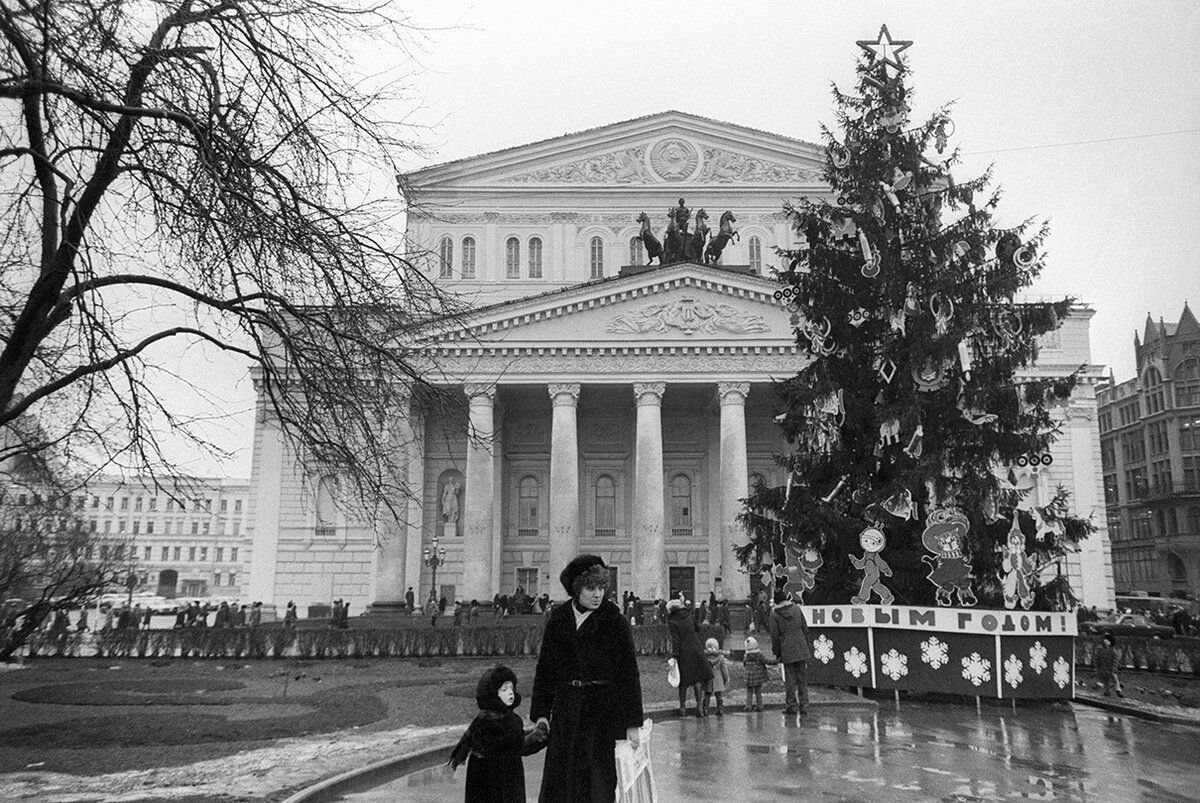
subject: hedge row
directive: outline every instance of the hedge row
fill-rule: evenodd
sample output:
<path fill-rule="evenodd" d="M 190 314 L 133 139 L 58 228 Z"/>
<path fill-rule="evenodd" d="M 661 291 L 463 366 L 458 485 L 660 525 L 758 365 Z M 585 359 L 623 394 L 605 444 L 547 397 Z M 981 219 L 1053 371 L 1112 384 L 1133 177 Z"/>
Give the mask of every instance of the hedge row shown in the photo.
<path fill-rule="evenodd" d="M 236 658 L 296 657 L 309 658 L 536 655 L 542 639 L 542 623 L 515 625 L 486 625 L 451 628 L 335 629 L 302 629 L 298 631 L 277 626 L 235 629 L 131 630 L 86 634 L 71 634 L 59 639 L 40 632 L 29 641 L 29 656 L 70 656 L 93 655 L 104 658 L 171 658 L 175 657 Z M 667 625 L 655 624 L 633 627 L 635 650 L 642 655 L 670 654 L 671 647 Z M 700 641 L 712 637 L 723 643 L 726 634 L 721 627 L 701 625 Z"/>
<path fill-rule="evenodd" d="M 1193 638 L 1156 639 L 1144 637 L 1123 636 L 1116 639 L 1117 658 L 1119 667 L 1158 672 L 1200 675 L 1200 639 Z M 1094 666 L 1094 653 L 1102 645 L 1102 637 L 1080 635 L 1076 640 L 1076 664 L 1082 666 Z"/>

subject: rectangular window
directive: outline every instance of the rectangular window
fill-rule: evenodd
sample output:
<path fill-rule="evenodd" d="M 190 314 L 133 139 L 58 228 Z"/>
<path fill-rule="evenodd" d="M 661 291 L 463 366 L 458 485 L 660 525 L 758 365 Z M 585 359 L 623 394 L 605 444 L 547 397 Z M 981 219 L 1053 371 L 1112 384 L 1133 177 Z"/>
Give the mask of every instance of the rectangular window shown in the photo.
<path fill-rule="evenodd" d="M 506 245 L 506 278 L 513 279 L 520 277 L 520 245 L 518 240 L 514 237 L 507 240 Z"/>
<path fill-rule="evenodd" d="M 191 534 L 195 535 L 199 534 L 199 522 L 192 522 L 191 527 Z"/>
<path fill-rule="evenodd" d="M 234 562 L 238 561 L 238 547 L 231 547 L 230 552 L 230 560 Z"/>
<path fill-rule="evenodd" d="M 232 527 L 232 534 L 235 536 L 239 535 L 240 527 L 240 521 L 234 521 Z"/>
<path fill-rule="evenodd" d="M 1105 501 L 1106 505 L 1115 505 L 1119 503 L 1119 498 L 1117 478 L 1115 474 L 1106 474 L 1103 478 Z"/>
<path fill-rule="evenodd" d="M 135 498 L 134 511 L 141 511 L 143 508 L 143 497 L 140 496 Z"/>
<path fill-rule="evenodd" d="M 126 520 L 118 520 L 117 525 L 117 533 L 124 533 L 126 529 Z"/>
<path fill-rule="evenodd" d="M 143 558 L 148 561 L 152 559 L 152 547 L 146 545 L 143 550 Z"/>
<path fill-rule="evenodd" d="M 210 532 L 210 522 L 205 521 L 202 525 L 202 531 L 204 535 L 208 535 Z"/>
<path fill-rule="evenodd" d="M 232 586 L 236 585 L 237 578 L 237 574 L 231 572 L 228 576 L 228 586 Z"/>
<path fill-rule="evenodd" d="M 604 274 L 604 252 L 603 241 L 598 237 L 593 237 L 590 242 L 589 264 L 590 266 L 590 278 L 594 279 L 603 278 Z"/>
<path fill-rule="evenodd" d="M 218 587 L 221 585 L 222 575 L 221 571 L 214 573 L 214 586 Z"/>
<path fill-rule="evenodd" d="M 100 504 L 100 498 L 97 496 L 92 496 L 92 509 L 98 509 Z"/>
<path fill-rule="evenodd" d="M 171 532 L 171 520 L 167 519 L 168 520 L 164 520 L 163 527 L 163 533 L 169 535 Z"/>
<path fill-rule="evenodd" d="M 223 514 L 227 512 L 228 506 L 228 499 L 223 499 L 220 501 L 219 512 Z"/>
<path fill-rule="evenodd" d="M 215 549 L 215 562 L 222 562 L 224 549 L 223 547 L 217 546 Z"/>
<path fill-rule="evenodd" d="M 91 519 L 89 522 L 89 532 L 93 533 L 97 532 L 98 526 L 98 521 L 95 519 Z"/>
<path fill-rule="evenodd" d="M 132 533 L 137 536 L 140 532 L 141 523 L 140 520 L 134 520 L 132 523 Z"/>
<path fill-rule="evenodd" d="M 160 551 L 160 560 L 166 562 L 169 558 L 169 547 L 163 546 Z"/>
<path fill-rule="evenodd" d="M 154 521 L 147 521 L 146 526 L 146 534 L 154 534 L 155 523 Z"/>
<path fill-rule="evenodd" d="M 462 242 L 462 278 L 467 279 L 474 279 L 476 276 L 476 245 L 474 237 L 465 237 Z"/>
<path fill-rule="evenodd" d="M 207 554 L 208 550 L 207 547 L 200 547 L 200 560 L 203 562 L 207 561 Z"/>
<path fill-rule="evenodd" d="M 1168 460 L 1154 461 L 1151 466 L 1151 487 L 1155 493 L 1160 494 L 1170 493 L 1172 489 L 1172 475 L 1170 461 Z"/>
<path fill-rule="evenodd" d="M 181 561 L 181 547 L 177 546 L 173 548 L 173 557 L 174 561 Z"/>
<path fill-rule="evenodd" d="M 114 549 L 114 560 L 120 561 L 124 559 L 124 545 L 117 545 Z"/>
<path fill-rule="evenodd" d="M 1115 443 L 1111 440 L 1104 440 L 1101 444 L 1102 468 L 1105 470 L 1111 470 L 1115 465 Z"/>
<path fill-rule="evenodd" d="M 538 592 L 538 570 L 535 568 L 517 568 L 516 573 L 516 584 L 524 589 L 525 592 L 531 596 L 537 596 Z"/>
<path fill-rule="evenodd" d="M 109 554 L 109 547 L 106 545 L 101 545 L 99 551 L 99 556 L 101 561 L 107 561 Z"/>
<path fill-rule="evenodd" d="M 81 495 L 76 498 L 76 510 L 80 510 L 84 509 L 86 502 L 86 496 Z"/>
<path fill-rule="evenodd" d="M 106 497 L 105 508 L 107 510 L 112 510 L 114 505 L 114 497 Z"/>
<path fill-rule="evenodd" d="M 668 567 L 669 573 L 669 593 L 671 598 L 676 598 L 682 593 L 685 599 L 692 601 L 696 601 L 695 586 L 695 568 L 688 566 Z"/>
<path fill-rule="evenodd" d="M 198 499 L 193 499 L 193 512 L 197 513 L 201 512 L 202 506 L 202 500 Z"/>
<path fill-rule="evenodd" d="M 453 242 L 449 237 L 445 237 L 440 241 L 439 252 L 439 278 L 452 278 L 453 249 Z"/>
<path fill-rule="evenodd" d="M 237 498 L 234 502 L 234 513 L 238 514 L 242 512 L 242 500 Z"/>
<path fill-rule="evenodd" d="M 157 497 L 151 497 L 149 500 L 149 511 L 157 511 L 158 507 L 158 502 Z"/>
<path fill-rule="evenodd" d="M 212 508 L 212 499 L 204 499 L 204 512 L 211 512 Z"/>
<path fill-rule="evenodd" d="M 104 523 L 103 531 L 107 534 L 111 532 L 112 520 L 105 520 Z"/>
<path fill-rule="evenodd" d="M 1184 490 L 1189 491 L 1195 491 L 1200 490 L 1200 456 L 1184 456 L 1182 459 Z"/>
<path fill-rule="evenodd" d="M 196 547 L 192 545 L 189 549 L 189 555 L 188 560 L 192 562 L 196 561 Z"/>
<path fill-rule="evenodd" d="M 120 502 L 120 510 L 124 511 L 128 510 L 129 506 L 129 497 L 121 497 Z"/>

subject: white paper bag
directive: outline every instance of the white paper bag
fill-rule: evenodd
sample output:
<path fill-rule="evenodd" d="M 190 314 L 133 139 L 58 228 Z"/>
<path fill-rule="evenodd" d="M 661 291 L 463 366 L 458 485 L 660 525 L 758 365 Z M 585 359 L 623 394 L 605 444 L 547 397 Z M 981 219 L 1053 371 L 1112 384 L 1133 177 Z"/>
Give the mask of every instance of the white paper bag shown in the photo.
<path fill-rule="evenodd" d="M 646 719 L 639 730 L 639 742 L 636 748 L 627 740 L 616 741 L 615 752 L 618 779 L 616 799 L 617 803 L 655 803 L 657 798 L 651 763 L 649 742 L 653 724 L 652 720 Z"/>

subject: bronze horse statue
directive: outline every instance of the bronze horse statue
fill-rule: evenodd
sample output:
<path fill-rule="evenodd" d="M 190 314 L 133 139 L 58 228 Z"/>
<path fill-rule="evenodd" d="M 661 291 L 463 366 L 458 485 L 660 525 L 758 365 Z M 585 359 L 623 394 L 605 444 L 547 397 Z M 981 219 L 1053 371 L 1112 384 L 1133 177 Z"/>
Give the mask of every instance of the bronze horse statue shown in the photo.
<path fill-rule="evenodd" d="M 704 251 L 704 263 L 710 265 L 715 264 L 719 261 L 721 254 L 730 241 L 738 238 L 738 233 L 732 226 L 736 219 L 731 211 L 727 211 L 720 217 L 719 232 L 708 244 Z"/>
<path fill-rule="evenodd" d="M 641 224 L 641 229 L 638 235 L 644 244 L 648 259 L 646 264 L 649 265 L 654 259 L 658 259 L 661 266 L 662 260 L 663 247 L 661 243 L 652 232 L 649 216 L 643 211 L 637 217 L 636 221 Z"/>
<path fill-rule="evenodd" d="M 695 220 L 695 230 L 689 237 L 684 247 L 685 259 L 689 261 L 702 261 L 706 243 L 708 238 L 709 230 L 707 223 L 708 215 L 703 208 L 696 213 Z"/>
<path fill-rule="evenodd" d="M 669 221 L 664 235 L 662 256 L 659 264 L 671 264 L 682 260 L 683 256 L 684 241 L 673 217 Z"/>

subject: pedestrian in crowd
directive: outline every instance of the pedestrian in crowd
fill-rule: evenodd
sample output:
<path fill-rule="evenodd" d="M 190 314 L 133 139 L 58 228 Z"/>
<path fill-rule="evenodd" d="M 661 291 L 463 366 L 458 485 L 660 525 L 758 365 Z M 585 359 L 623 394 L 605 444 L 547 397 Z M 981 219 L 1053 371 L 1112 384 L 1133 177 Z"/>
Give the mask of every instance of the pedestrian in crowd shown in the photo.
<path fill-rule="evenodd" d="M 523 803 L 526 799 L 522 756 L 534 754 L 547 744 L 548 730 L 538 727 L 523 731 L 521 717 L 514 712 L 522 700 L 516 689 L 517 681 L 515 673 L 507 667 L 499 665 L 485 671 L 477 685 L 475 698 L 480 710 L 451 753 L 449 764 L 453 771 L 466 762 L 465 800 L 469 803 Z"/>
<path fill-rule="evenodd" d="M 655 612 L 657 624 L 666 624 L 668 612 L 667 609 L 668 602 L 660 598 L 655 600 Z"/>
<path fill-rule="evenodd" d="M 1171 625 L 1179 636 L 1186 636 L 1190 634 L 1191 626 L 1191 618 L 1188 612 L 1180 606 L 1175 606 L 1171 618 Z"/>
<path fill-rule="evenodd" d="M 554 607 L 544 629 L 535 675 L 530 718 L 550 734 L 539 799 L 543 801 L 612 801 L 615 796 L 617 777 L 614 743 L 626 737 L 637 747 L 644 715 L 638 665 L 631 629 L 617 605 L 604 599 L 610 576 L 604 561 L 596 555 L 581 555 L 568 562 L 559 579 L 570 600 Z"/>
<path fill-rule="evenodd" d="M 285 628 L 291 630 L 296 630 L 298 619 L 298 613 L 297 608 L 294 602 L 289 600 L 286 605 L 283 623 Z"/>
<path fill-rule="evenodd" d="M 59 609 L 54 611 L 49 633 L 52 641 L 56 648 L 57 656 L 65 655 L 70 624 L 69 617 L 65 610 Z"/>
<path fill-rule="evenodd" d="M 544 614 L 548 614 L 552 607 L 551 599 L 548 593 L 543 592 L 540 599 L 541 601 L 541 612 Z"/>
<path fill-rule="evenodd" d="M 336 599 L 332 602 L 330 617 L 328 625 L 328 629 L 334 629 L 339 626 L 341 613 L 341 599 Z"/>
<path fill-rule="evenodd" d="M 673 598 L 667 605 L 667 623 L 672 646 L 672 656 L 680 673 L 679 694 L 679 712 L 681 717 L 686 716 L 686 702 L 688 689 L 692 689 L 696 705 L 696 717 L 704 717 L 703 694 L 703 685 L 711 679 L 712 672 L 702 650 L 695 621 L 683 600 Z"/>
<path fill-rule="evenodd" d="M 86 606 L 82 608 L 76 627 L 76 633 L 83 633 L 88 631 L 88 609 Z"/>
<path fill-rule="evenodd" d="M 701 624 L 706 624 L 708 620 L 708 615 L 707 602 L 702 600 L 699 607 L 695 612 L 695 621 L 698 628 Z"/>
<path fill-rule="evenodd" d="M 792 600 L 789 593 L 781 589 L 774 593 L 775 602 L 771 615 L 769 627 L 773 653 L 778 661 L 783 664 L 785 677 L 785 714 L 807 714 L 809 700 L 806 678 L 806 662 L 810 655 L 809 640 L 806 620 L 802 611 Z"/>
<path fill-rule="evenodd" d="M 252 604 L 249 616 L 249 624 L 251 628 L 256 628 L 261 624 L 262 616 L 262 605 L 261 601 L 256 601 Z"/>
<path fill-rule="evenodd" d="M 1108 697 L 1114 691 L 1118 697 L 1123 697 L 1122 685 L 1117 674 L 1118 666 L 1118 658 L 1115 646 L 1115 637 L 1111 634 L 1105 634 L 1101 646 L 1097 648 L 1094 657 L 1094 666 L 1103 688 L 1103 696 Z"/>
<path fill-rule="evenodd" d="M 440 612 L 438 602 L 435 594 L 432 589 L 425 605 L 425 611 L 426 615 L 430 616 L 432 627 L 436 627 L 438 617 Z"/>
<path fill-rule="evenodd" d="M 479 614 L 479 605 L 478 600 L 472 598 L 467 615 L 467 624 L 472 627 L 477 621 Z"/>
<path fill-rule="evenodd" d="M 746 687 L 746 701 L 744 710 L 748 712 L 754 710 L 763 711 L 762 688 L 768 678 L 766 666 L 767 662 L 760 649 L 757 641 L 753 636 L 749 636 L 745 639 L 744 646 L 745 651 L 743 661 L 744 675 Z"/>
<path fill-rule="evenodd" d="M 498 591 L 493 598 L 493 616 L 496 621 L 500 621 L 503 617 L 504 613 L 501 594 Z"/>
<path fill-rule="evenodd" d="M 143 629 L 148 629 L 150 628 L 152 616 L 154 612 L 151 606 L 147 605 L 143 611 L 141 625 Z"/>
<path fill-rule="evenodd" d="M 223 600 L 218 607 L 215 616 L 213 626 L 218 629 L 223 629 L 231 627 L 232 625 L 228 603 Z"/>
<path fill-rule="evenodd" d="M 343 601 L 339 618 L 339 629 L 349 629 L 349 613 L 350 603 Z"/>
<path fill-rule="evenodd" d="M 454 605 L 453 620 L 453 627 L 457 628 L 462 625 L 463 615 L 463 610 L 462 601 L 456 600 Z"/>
<path fill-rule="evenodd" d="M 409 586 L 405 594 L 405 603 L 407 612 L 410 616 L 414 614 L 415 595 L 413 587 Z"/>
<path fill-rule="evenodd" d="M 131 620 L 130 627 L 133 629 L 138 629 L 141 625 L 143 618 L 142 604 L 138 603 L 134 607 L 131 613 Z"/>
<path fill-rule="evenodd" d="M 124 631 L 130 628 L 133 622 L 132 612 L 128 606 L 122 606 L 118 614 L 116 626 L 119 631 Z"/>
<path fill-rule="evenodd" d="M 730 682 L 730 678 L 727 659 L 715 638 L 708 638 L 705 643 L 705 657 L 709 664 L 712 674 L 711 679 L 705 683 L 704 708 L 707 715 L 709 708 L 710 696 L 715 696 L 716 709 L 714 713 L 718 717 L 723 717 L 723 694 Z"/>
<path fill-rule="evenodd" d="M 233 626 L 239 628 L 243 628 L 246 626 L 248 619 L 248 606 L 242 603 L 233 616 Z"/>
<path fill-rule="evenodd" d="M 634 624 L 640 626 L 644 624 L 644 607 L 640 598 L 635 595 L 632 598 Z"/>
<path fill-rule="evenodd" d="M 180 605 L 176 607 L 176 615 L 173 629 L 177 630 L 181 630 L 185 627 L 186 621 L 187 610 L 185 606 Z"/>
<path fill-rule="evenodd" d="M 186 625 L 189 627 L 195 627 L 200 614 L 200 606 L 198 600 L 194 600 L 187 608 L 186 621 Z"/>
<path fill-rule="evenodd" d="M 207 604 L 201 606 L 197 600 L 196 605 L 197 611 L 196 615 L 195 626 L 198 628 L 204 629 L 208 627 L 207 617 L 209 613 L 209 608 Z"/>
<path fill-rule="evenodd" d="M 439 614 L 444 615 L 448 606 L 448 600 L 445 594 L 442 594 L 438 602 Z"/>
<path fill-rule="evenodd" d="M 731 630 L 729 615 L 729 610 L 728 601 L 724 600 L 718 601 L 717 623 L 723 630 L 727 636 Z"/>

